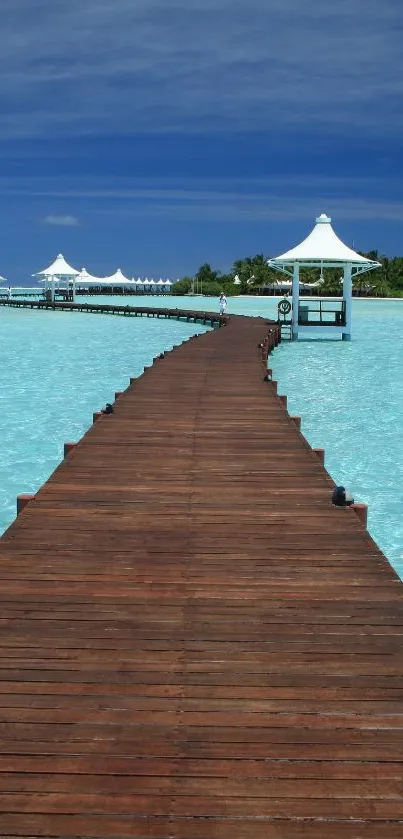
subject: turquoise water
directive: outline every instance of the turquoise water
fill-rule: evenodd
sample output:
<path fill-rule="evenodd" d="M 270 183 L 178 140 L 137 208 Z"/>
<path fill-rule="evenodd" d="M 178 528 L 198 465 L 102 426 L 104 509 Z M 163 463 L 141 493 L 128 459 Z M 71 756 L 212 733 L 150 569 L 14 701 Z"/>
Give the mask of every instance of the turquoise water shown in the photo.
<path fill-rule="evenodd" d="M 279 392 L 288 393 L 289 411 L 302 416 L 302 431 L 312 446 L 326 449 L 326 467 L 336 482 L 349 488 L 357 501 L 368 503 L 368 528 L 403 579 L 403 301 L 353 301 L 353 342 L 306 341 L 283 344 L 273 355 L 273 371 L 280 384 Z"/>
<path fill-rule="evenodd" d="M 17 494 L 36 492 L 62 459 L 64 441 L 77 441 L 92 423 L 92 414 L 108 401 L 113 402 L 115 391 L 126 389 L 130 376 L 139 375 L 156 354 L 177 344 L 194 333 L 206 331 L 204 326 L 179 322 L 141 318 L 127 319 L 119 317 L 63 312 L 41 312 L 0 307 L 0 398 L 1 402 L 0 499 L 0 533 L 8 526 L 15 516 Z"/>
<path fill-rule="evenodd" d="M 35 492 L 62 458 L 64 440 L 78 440 L 91 422 L 92 413 L 114 397 L 114 391 L 126 388 L 130 376 L 139 374 L 153 356 L 205 327 L 171 321 L 148 319 L 128 319 L 71 313 L 36 312 L 0 309 L 0 322 L 2 429 L 0 507 L 0 526 L 3 530 L 15 516 L 15 495 L 24 492 Z M 302 415 L 302 431 L 312 445 L 326 449 L 326 466 L 336 482 L 349 487 L 356 499 L 369 504 L 369 530 L 403 577 L 403 350 L 403 302 L 355 300 L 353 304 L 353 342 L 319 341 L 284 342 L 274 353 L 270 363 L 279 382 L 279 391 L 288 395 L 290 412 Z M 228 312 L 276 317 L 277 300 L 272 298 L 229 298 Z M 217 298 L 141 298 L 134 300 L 139 305 L 154 305 L 217 310 Z M 110 302 L 121 302 L 115 296 Z"/>

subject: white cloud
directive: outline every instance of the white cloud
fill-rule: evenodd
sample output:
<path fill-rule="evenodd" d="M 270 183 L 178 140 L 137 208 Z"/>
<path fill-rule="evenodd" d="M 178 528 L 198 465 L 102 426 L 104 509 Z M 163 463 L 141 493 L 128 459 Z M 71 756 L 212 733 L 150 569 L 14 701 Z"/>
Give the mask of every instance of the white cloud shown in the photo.
<path fill-rule="evenodd" d="M 80 225 L 79 219 L 75 216 L 71 215 L 49 215 L 45 217 L 44 222 L 45 224 L 59 226 L 66 226 L 71 227 Z"/>
<path fill-rule="evenodd" d="M 318 130 L 392 132 L 402 126 L 403 54 L 401 47 L 402 0 L 340 0 L 333 4 L 307 0 L 176 0 L 167 5 L 166 0 L 71 0 L 64 4 L 48 0 L 38 0 L 34 8 L 31 0 L 3 0 L 0 66 L 0 95 L 4 101 L 0 123 L 2 137 L 65 133 L 110 134 L 139 131 L 204 130 L 295 129 L 310 121 Z"/>

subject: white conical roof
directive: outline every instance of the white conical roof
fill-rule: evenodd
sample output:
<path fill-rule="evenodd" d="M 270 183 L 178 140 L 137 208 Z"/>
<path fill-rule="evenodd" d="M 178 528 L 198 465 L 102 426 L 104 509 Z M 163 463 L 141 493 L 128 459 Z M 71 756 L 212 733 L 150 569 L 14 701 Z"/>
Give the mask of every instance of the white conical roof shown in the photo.
<path fill-rule="evenodd" d="M 107 283 L 112 284 L 131 283 L 132 281 L 123 274 L 119 267 L 116 272 L 112 275 L 104 278 L 103 281 L 106 285 Z"/>
<path fill-rule="evenodd" d="M 372 265 L 376 264 L 352 250 L 341 241 L 335 233 L 331 224 L 331 219 L 325 214 L 321 214 L 316 220 L 315 226 L 307 238 L 294 248 L 269 261 L 269 264 L 286 264 L 316 261 L 335 263 L 351 263 L 357 265 Z"/>
<path fill-rule="evenodd" d="M 53 276 L 59 278 L 73 277 L 78 275 L 79 273 L 76 269 L 72 268 L 66 261 L 62 254 L 58 254 L 58 255 L 52 264 L 47 268 L 42 271 L 36 273 L 34 276 Z"/>
<path fill-rule="evenodd" d="M 96 277 L 92 275 L 83 267 L 79 273 L 76 278 L 76 283 L 79 283 L 98 284 L 102 282 L 102 278 Z"/>

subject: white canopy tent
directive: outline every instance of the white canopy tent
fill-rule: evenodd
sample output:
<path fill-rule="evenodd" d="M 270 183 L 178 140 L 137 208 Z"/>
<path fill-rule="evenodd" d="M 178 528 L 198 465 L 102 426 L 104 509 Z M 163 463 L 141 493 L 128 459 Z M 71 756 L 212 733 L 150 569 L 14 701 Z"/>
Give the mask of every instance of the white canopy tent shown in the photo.
<path fill-rule="evenodd" d="M 83 268 L 76 280 L 77 285 L 85 288 L 93 286 L 94 287 L 111 287 L 136 286 L 137 284 L 134 279 L 130 279 L 124 276 L 120 269 L 119 269 L 112 275 L 108 277 L 96 277 L 92 275 L 84 268 Z"/>
<path fill-rule="evenodd" d="M 67 263 L 63 255 L 59 254 L 51 265 L 47 268 L 33 275 L 34 276 L 50 277 L 54 276 L 58 279 L 70 278 L 78 275 L 80 272 L 75 269 Z"/>
<path fill-rule="evenodd" d="M 103 279 L 92 275 L 83 267 L 81 271 L 76 278 L 76 286 L 83 287 L 94 285 L 98 285 L 102 283 Z"/>
<path fill-rule="evenodd" d="M 367 271 L 380 267 L 380 263 L 369 260 L 357 253 L 343 243 L 336 234 L 331 225 L 331 219 L 325 214 L 321 214 L 316 220 L 315 226 L 307 238 L 294 248 L 273 259 L 268 260 L 268 266 L 292 278 L 292 338 L 297 340 L 300 329 L 299 318 L 299 294 L 300 288 L 299 275 L 300 267 L 319 268 L 322 275 L 324 268 L 336 268 L 343 269 L 343 302 L 345 309 L 345 324 L 338 327 L 342 332 L 342 340 L 349 340 L 351 336 L 351 316 L 352 278 Z"/>
<path fill-rule="evenodd" d="M 102 278 L 102 284 L 112 286 L 117 286 L 132 285 L 135 281 L 126 277 L 123 273 L 119 267 L 114 274 L 110 276 Z"/>
<path fill-rule="evenodd" d="M 75 279 L 79 273 L 76 269 L 69 265 L 62 254 L 58 254 L 58 255 L 51 265 L 47 268 L 33 275 L 42 278 L 45 282 L 45 291 L 47 291 L 49 281 L 51 284 L 51 299 L 54 300 L 55 282 L 62 280 L 66 281 L 68 293 L 70 280 L 73 282 L 73 301 L 75 296 Z"/>

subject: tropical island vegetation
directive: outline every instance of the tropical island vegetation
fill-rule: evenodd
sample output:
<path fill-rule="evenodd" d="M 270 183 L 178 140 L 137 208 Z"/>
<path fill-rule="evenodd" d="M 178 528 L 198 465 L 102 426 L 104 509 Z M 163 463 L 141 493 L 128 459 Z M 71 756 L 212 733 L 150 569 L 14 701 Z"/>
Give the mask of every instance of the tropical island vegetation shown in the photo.
<path fill-rule="evenodd" d="M 177 295 L 190 294 L 219 295 L 222 290 L 228 295 L 249 294 L 274 294 L 283 280 L 290 279 L 267 266 L 267 256 L 259 254 L 254 256 L 236 260 L 233 264 L 230 272 L 226 274 L 212 268 L 209 263 L 204 263 L 194 276 L 185 276 L 172 286 L 172 293 Z M 358 276 L 353 283 L 353 294 L 359 296 L 382 297 L 403 297 L 403 257 L 390 258 L 379 255 L 377 250 L 361 254 L 369 259 L 381 262 L 381 267 L 369 273 Z M 322 282 L 313 289 L 306 292 L 322 296 L 334 296 L 342 293 L 341 273 L 339 269 L 324 269 Z M 318 269 L 300 269 L 300 283 L 316 283 L 319 279 Z"/>

